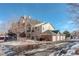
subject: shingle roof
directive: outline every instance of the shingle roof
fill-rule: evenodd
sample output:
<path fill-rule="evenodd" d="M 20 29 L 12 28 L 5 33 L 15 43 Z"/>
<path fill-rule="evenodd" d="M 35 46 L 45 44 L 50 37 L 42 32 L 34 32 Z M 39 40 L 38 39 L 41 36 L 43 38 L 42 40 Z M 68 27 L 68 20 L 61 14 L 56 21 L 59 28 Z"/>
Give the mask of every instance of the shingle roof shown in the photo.
<path fill-rule="evenodd" d="M 41 22 L 37 20 L 32 20 L 30 21 L 33 26 L 37 24 L 40 24 Z"/>
<path fill-rule="evenodd" d="M 60 30 L 53 30 L 51 31 L 57 34 L 59 31 Z"/>
<path fill-rule="evenodd" d="M 61 33 L 62 36 L 65 36 L 65 34 Z"/>
<path fill-rule="evenodd" d="M 33 27 L 37 27 L 44 24 L 45 23 L 40 23 L 38 24 L 37 24 Z"/>
<path fill-rule="evenodd" d="M 63 36 L 64 35 L 66 35 L 62 33 L 58 30 L 53 30 L 52 32 L 56 33 L 57 34 L 58 33 Z"/>
<path fill-rule="evenodd" d="M 52 30 L 48 30 L 42 33 L 45 35 L 55 35 L 57 34 L 51 31 Z"/>
<path fill-rule="evenodd" d="M 66 34 L 64 34 L 59 32 L 59 30 L 48 30 L 42 33 L 44 34 L 41 35 L 57 35 L 58 33 L 63 36 Z"/>
<path fill-rule="evenodd" d="M 25 20 L 30 23 L 31 25 L 35 25 L 40 23 L 42 22 L 36 19 L 32 19 L 28 17 L 30 16 L 25 16 L 25 19 L 24 18 L 24 16 L 22 16 L 19 21 L 18 23 L 22 20 Z"/>

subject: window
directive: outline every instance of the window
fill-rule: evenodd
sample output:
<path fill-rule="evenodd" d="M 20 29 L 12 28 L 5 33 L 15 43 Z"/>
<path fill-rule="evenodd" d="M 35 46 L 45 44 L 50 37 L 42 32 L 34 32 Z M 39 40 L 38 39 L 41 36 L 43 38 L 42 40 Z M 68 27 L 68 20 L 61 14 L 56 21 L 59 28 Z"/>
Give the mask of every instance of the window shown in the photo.
<path fill-rule="evenodd" d="M 31 30 L 31 27 L 28 27 L 29 30 Z"/>
<path fill-rule="evenodd" d="M 30 30 L 27 30 L 27 32 L 30 32 Z"/>
<path fill-rule="evenodd" d="M 32 31 L 31 30 L 31 27 L 28 27 L 27 33 L 28 32 Z"/>
<path fill-rule="evenodd" d="M 30 38 L 31 35 L 29 34 L 28 33 L 27 38 Z"/>
<path fill-rule="evenodd" d="M 34 39 L 34 36 L 32 36 L 32 39 Z"/>
<path fill-rule="evenodd" d="M 34 32 L 34 30 L 31 31 Z"/>
<path fill-rule="evenodd" d="M 34 28 L 37 29 L 37 27 Z"/>
<path fill-rule="evenodd" d="M 26 37 L 26 36 L 25 32 L 23 32 L 18 35 L 21 37 Z"/>
<path fill-rule="evenodd" d="M 35 30 L 39 31 L 39 27 L 35 27 Z"/>

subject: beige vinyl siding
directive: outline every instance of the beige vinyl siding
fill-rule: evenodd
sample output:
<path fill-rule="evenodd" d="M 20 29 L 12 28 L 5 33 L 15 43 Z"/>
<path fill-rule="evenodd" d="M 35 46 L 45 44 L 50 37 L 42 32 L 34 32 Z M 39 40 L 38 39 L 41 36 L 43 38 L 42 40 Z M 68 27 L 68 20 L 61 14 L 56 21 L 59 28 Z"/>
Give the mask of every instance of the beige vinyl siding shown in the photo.
<path fill-rule="evenodd" d="M 42 32 L 46 31 L 47 30 L 55 30 L 53 26 L 49 23 L 45 23 L 47 24 L 43 24 L 42 27 Z"/>

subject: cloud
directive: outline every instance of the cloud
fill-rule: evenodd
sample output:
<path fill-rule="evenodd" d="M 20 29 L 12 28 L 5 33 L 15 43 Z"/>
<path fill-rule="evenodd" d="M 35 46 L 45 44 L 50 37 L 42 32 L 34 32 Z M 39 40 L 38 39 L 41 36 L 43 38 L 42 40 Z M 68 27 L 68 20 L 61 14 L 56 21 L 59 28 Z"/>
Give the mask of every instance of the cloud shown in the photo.
<path fill-rule="evenodd" d="M 0 20 L 0 25 L 4 22 Z"/>
<path fill-rule="evenodd" d="M 71 21 L 66 22 L 69 24 L 73 24 L 74 23 L 71 19 Z"/>
<path fill-rule="evenodd" d="M 63 32 L 64 31 L 67 30 L 71 32 L 74 31 L 75 28 L 74 23 L 73 21 L 68 21 L 64 24 L 63 24 L 61 28 Z"/>

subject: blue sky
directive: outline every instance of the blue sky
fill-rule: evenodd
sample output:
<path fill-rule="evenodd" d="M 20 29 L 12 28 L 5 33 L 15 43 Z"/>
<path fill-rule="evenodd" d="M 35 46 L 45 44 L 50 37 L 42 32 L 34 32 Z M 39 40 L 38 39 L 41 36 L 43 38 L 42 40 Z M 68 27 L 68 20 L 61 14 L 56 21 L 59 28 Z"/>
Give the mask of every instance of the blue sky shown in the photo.
<path fill-rule="evenodd" d="M 29 16 L 30 16 L 34 19 L 37 19 L 44 22 L 48 22 L 52 24 L 53 26 L 54 24 L 54 26 L 57 30 L 64 31 L 64 30 L 73 31 L 74 30 L 73 26 L 75 25 L 73 25 L 71 20 L 69 19 L 71 19 L 70 16 L 70 15 L 67 10 L 68 10 L 69 6 L 67 4 L 63 4 L 59 3 L 61 4 L 55 4 L 57 3 L 53 4 L 55 3 L 49 4 L 37 4 L 39 3 L 35 4 L 29 4 L 25 3 L 27 4 L 0 4 L 0 31 L 4 31 L 2 32 L 6 31 L 6 28 L 5 27 L 8 22 L 9 19 L 11 22 L 12 18 L 14 18 L 19 17 L 24 15 Z"/>

